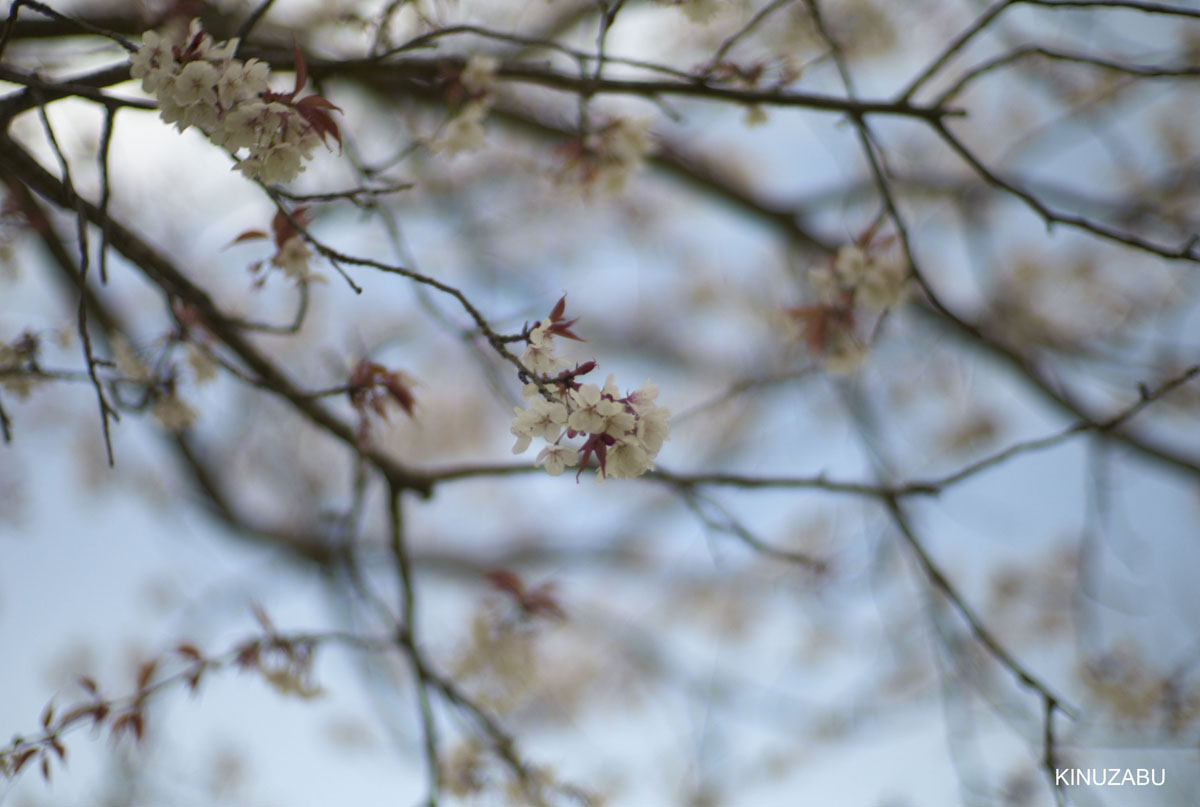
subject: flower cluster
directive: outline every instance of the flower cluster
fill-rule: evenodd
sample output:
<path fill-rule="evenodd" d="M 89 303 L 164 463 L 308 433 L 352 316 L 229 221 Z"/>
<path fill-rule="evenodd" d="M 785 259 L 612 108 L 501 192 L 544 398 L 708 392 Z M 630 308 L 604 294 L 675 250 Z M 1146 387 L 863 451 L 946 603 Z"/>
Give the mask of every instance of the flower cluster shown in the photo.
<path fill-rule="evenodd" d="M 599 185 L 609 192 L 618 193 L 624 189 L 629 179 L 643 164 L 646 158 L 653 150 L 653 140 L 649 127 L 649 120 L 619 118 L 566 147 L 568 172 L 575 171 L 586 186 Z"/>
<path fill-rule="evenodd" d="M 475 53 L 467 60 L 452 90 L 460 104 L 457 113 L 444 125 L 432 147 L 435 152 L 454 154 L 478 149 L 482 146 L 486 132 L 483 121 L 492 103 L 496 72 L 500 62 L 494 57 Z"/>
<path fill-rule="evenodd" d="M 580 340 L 569 328 L 576 320 L 565 320 L 565 295 L 549 316 L 530 331 L 521 363 L 538 375 L 537 382 L 526 384 L 522 393 L 527 405 L 514 408 L 515 415 L 510 431 L 517 439 L 512 452 L 518 455 L 528 449 L 533 438 L 543 438 L 547 444 L 535 459 L 550 475 L 559 476 L 566 467 L 581 466 L 576 479 L 591 457 L 598 463 L 598 478 L 636 477 L 649 470 L 663 443 L 669 439 L 669 409 L 657 405 L 658 388 L 648 380 L 640 390 L 623 395 L 610 374 L 603 386 L 581 383 L 577 379 L 595 369 L 595 361 L 586 362 L 570 370 L 563 370 L 567 363 L 554 353 L 554 336 Z M 585 438 L 578 448 L 563 442 L 578 437 Z"/>
<path fill-rule="evenodd" d="M 184 43 L 176 42 L 152 30 L 143 35 L 143 46 L 131 56 L 131 76 L 141 80 L 143 89 L 157 98 L 162 119 L 183 131 L 192 126 L 199 128 L 215 143 L 236 156 L 244 148 L 248 154 L 239 158 L 236 168 L 249 178 L 274 183 L 290 181 L 304 170 L 303 160 L 311 159 L 313 150 L 330 136 L 340 144 L 340 132 L 330 113 L 336 106 L 318 94 L 297 98 L 306 80 L 306 69 L 298 48 L 295 57 L 296 82 L 294 90 L 288 94 L 268 90 L 269 65 L 255 59 L 244 61 L 234 58 L 239 42 L 235 39 L 216 45 L 194 19 Z"/>
<path fill-rule="evenodd" d="M 260 230 L 248 230 L 239 234 L 232 243 L 240 243 L 246 241 L 270 238 L 274 241 L 276 252 L 270 259 L 270 266 L 280 269 L 286 275 L 301 285 L 313 281 L 326 282 L 325 277 L 311 270 L 309 264 L 313 252 L 301 236 L 296 226 L 307 227 L 311 222 L 306 207 L 300 206 L 286 214 L 279 210 L 272 219 L 272 232 L 271 236 Z M 250 265 L 250 270 L 257 273 L 265 264 L 260 261 Z M 261 286 L 266 280 L 265 274 L 256 281 L 256 286 Z"/>
<path fill-rule="evenodd" d="M 856 313 L 860 305 L 871 309 L 885 310 L 901 303 L 909 292 L 910 282 L 906 264 L 876 249 L 865 248 L 854 243 L 840 247 L 831 263 L 810 269 L 809 282 L 817 298 L 817 304 L 788 309 L 786 313 L 803 327 L 803 342 L 828 371 L 842 373 L 856 369 L 866 357 L 867 344 L 858 334 Z"/>
<path fill-rule="evenodd" d="M 111 341 L 113 360 L 121 377 L 119 382 L 139 389 L 135 402 L 124 402 L 119 394 L 118 401 L 131 408 L 140 409 L 150 406 L 152 414 L 159 423 L 170 432 L 179 433 L 191 427 L 196 422 L 197 412 L 178 395 L 178 378 L 174 366 L 164 367 L 158 376 L 150 369 L 130 343 L 123 336 L 115 335 Z"/>
<path fill-rule="evenodd" d="M 38 355 L 40 348 L 40 341 L 34 333 L 26 331 L 10 343 L 0 343 L 0 388 L 11 393 L 21 400 L 27 400 L 34 386 L 40 381 L 38 377 L 41 371 L 38 365 Z"/>
<path fill-rule="evenodd" d="M 830 265 L 815 267 L 809 271 L 809 282 L 820 300 L 826 304 L 847 295 L 870 308 L 887 309 L 901 303 L 909 292 L 909 277 L 906 265 L 891 254 L 875 250 L 869 251 L 856 244 L 847 244 L 839 249 Z"/>
<path fill-rule="evenodd" d="M 659 3 L 678 6 L 692 23 L 706 24 L 712 21 L 722 9 L 722 3 L 718 0 L 655 0 Z"/>
<path fill-rule="evenodd" d="M 416 381 L 402 370 L 390 370 L 383 365 L 365 358 L 358 361 L 351 371 L 346 390 L 352 406 L 360 418 L 356 435 L 359 446 L 365 450 L 370 438 L 370 423 L 367 412 L 372 412 L 380 418 L 386 420 L 389 406 L 399 407 L 411 418 L 415 418 L 416 400 L 412 390 Z"/>

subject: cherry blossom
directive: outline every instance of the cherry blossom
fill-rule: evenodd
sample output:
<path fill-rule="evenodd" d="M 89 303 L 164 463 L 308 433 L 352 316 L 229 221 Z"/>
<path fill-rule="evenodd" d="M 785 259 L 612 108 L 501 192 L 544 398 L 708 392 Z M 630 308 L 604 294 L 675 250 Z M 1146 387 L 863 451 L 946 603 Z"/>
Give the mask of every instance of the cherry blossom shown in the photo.
<path fill-rule="evenodd" d="M 593 458 L 598 465 L 598 479 L 639 476 L 653 467 L 653 461 L 669 436 L 669 410 L 656 404 L 658 388 L 648 379 L 638 391 L 623 395 L 613 375 L 609 375 L 602 386 L 576 380 L 595 369 L 597 363 L 589 361 L 555 374 L 566 362 L 554 354 L 554 335 L 582 341 L 571 329 L 576 320 L 565 318 L 565 295 L 549 316 L 527 332 L 528 347 L 522 357 L 523 365 L 536 376 L 536 380 L 525 384 L 522 391 L 525 407 L 515 407 L 511 432 L 517 439 L 512 452 L 518 455 L 528 449 L 534 438 L 542 438 L 549 444 L 539 452 L 535 462 L 553 476 L 561 475 L 566 467 L 585 466 Z M 563 441 L 584 437 L 579 447 Z"/>
<path fill-rule="evenodd" d="M 244 62 L 234 58 L 239 40 L 215 44 L 195 19 L 184 42 L 171 42 L 154 30 L 143 34 L 143 46 L 130 57 L 130 75 L 142 81 L 142 89 L 157 96 L 162 121 L 175 124 L 181 132 L 194 126 L 237 158 L 236 169 L 248 178 L 270 183 L 287 183 L 303 171 L 315 148 L 331 138 L 340 144 L 340 132 L 330 113 L 338 108 L 320 95 L 298 97 L 308 75 L 298 48 L 295 57 L 296 85 L 290 93 L 273 92 L 268 89 L 269 65 L 254 59 Z M 248 154 L 238 155 L 243 148 Z"/>

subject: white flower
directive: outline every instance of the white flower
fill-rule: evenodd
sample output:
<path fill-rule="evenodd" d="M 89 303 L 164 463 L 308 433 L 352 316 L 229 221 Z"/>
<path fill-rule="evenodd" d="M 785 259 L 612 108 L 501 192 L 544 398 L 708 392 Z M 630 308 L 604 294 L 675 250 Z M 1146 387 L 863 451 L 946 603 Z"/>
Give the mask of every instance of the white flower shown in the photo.
<path fill-rule="evenodd" d="M 570 446 L 552 444 L 546 446 L 537 456 L 535 464 L 544 466 L 548 474 L 555 476 L 561 475 L 565 468 L 577 465 L 579 460 L 578 451 Z"/>
<path fill-rule="evenodd" d="M 176 65 L 172 62 L 168 65 L 154 68 L 147 72 L 143 78 L 142 83 L 143 90 L 149 93 L 159 93 L 163 92 L 163 88 L 169 87 L 174 79 L 174 72 Z"/>
<path fill-rule="evenodd" d="M 865 360 L 867 353 L 867 346 L 855 338 L 853 334 L 842 332 L 838 332 L 832 337 L 831 344 L 823 359 L 823 366 L 827 371 L 838 374 L 848 374 L 858 369 Z"/>
<path fill-rule="evenodd" d="M 216 129 L 219 123 L 219 113 L 216 107 L 206 104 L 194 104 L 184 109 L 182 120 L 188 124 L 195 126 L 207 133 Z"/>
<path fill-rule="evenodd" d="M 639 413 L 636 435 L 638 439 L 652 458 L 658 454 L 663 443 L 669 439 L 669 425 L 668 421 L 670 410 L 664 407 L 655 407 L 651 410 Z"/>
<path fill-rule="evenodd" d="M 600 183 L 610 192 L 620 192 L 632 174 L 641 167 L 653 144 L 649 129 L 649 119 L 632 120 L 620 118 L 588 137 L 586 144 L 590 157 L 588 161 L 589 170 L 585 174 L 588 180 Z"/>
<path fill-rule="evenodd" d="M 168 98 L 163 98 L 159 100 L 160 112 L 160 118 L 166 123 L 175 123 L 178 130 L 181 132 L 187 129 L 190 125 L 187 119 L 187 109 L 180 106 Z"/>
<path fill-rule="evenodd" d="M 514 408 L 515 417 L 510 429 L 511 433 L 518 438 L 513 448 L 513 454 L 521 454 L 528 448 L 533 437 L 541 437 L 547 440 L 556 440 L 560 436 L 563 426 L 567 420 L 567 408 L 561 403 L 548 401 L 543 398 L 532 399 L 527 409 Z"/>
<path fill-rule="evenodd" d="M 641 444 L 637 440 L 619 441 L 619 442 L 608 451 L 606 459 L 605 476 L 615 478 L 626 478 L 637 477 L 652 467 L 649 456 Z"/>
<path fill-rule="evenodd" d="M 226 64 L 218 77 L 217 86 L 217 97 L 223 109 L 230 109 L 242 95 L 243 87 L 245 66 L 240 61 L 234 60 Z"/>
<path fill-rule="evenodd" d="M 220 74 L 211 63 L 204 61 L 193 61 L 184 66 L 173 83 L 173 100 L 180 106 L 189 106 L 195 103 L 216 104 L 218 98 L 216 89 Z"/>
<path fill-rule="evenodd" d="M 872 261 L 861 281 L 858 290 L 861 299 L 865 305 L 881 309 L 890 308 L 902 302 L 908 293 L 910 286 L 906 264 L 900 260 L 884 258 Z"/>
<path fill-rule="evenodd" d="M 298 236 L 294 236 L 286 240 L 272 259 L 272 264 L 281 268 L 285 274 L 299 282 L 309 279 L 309 262 L 312 252 L 308 245 Z"/>
<path fill-rule="evenodd" d="M 685 15 L 694 23 L 705 24 L 711 21 L 717 14 L 721 7 L 719 0 L 685 0 L 681 7 Z"/>
<path fill-rule="evenodd" d="M 640 166 L 652 147 L 652 141 L 649 128 L 650 122 L 648 118 L 634 120 L 621 118 L 608 128 L 604 137 L 605 152 L 614 160 L 632 170 Z"/>
<path fill-rule="evenodd" d="M 196 417 L 195 411 L 173 393 L 160 396 L 153 409 L 153 414 L 163 427 L 174 433 L 180 432 L 192 425 Z"/>
<path fill-rule="evenodd" d="M 154 31 L 148 31 L 143 34 L 143 46 L 130 57 L 130 73 L 133 78 L 143 80 L 143 91 L 154 92 L 166 76 L 171 75 L 177 67 L 171 51 L 171 44 Z"/>
<path fill-rule="evenodd" d="M 655 403 L 659 391 L 657 386 L 647 378 L 640 390 L 636 391 L 628 396 L 629 403 L 633 406 L 634 410 L 640 415 L 648 411 L 652 411 L 657 408 Z"/>
<path fill-rule="evenodd" d="M 243 89 L 248 96 L 256 96 L 268 89 L 269 64 L 256 59 L 251 59 L 243 64 L 242 83 Z"/>
<path fill-rule="evenodd" d="M 256 144 L 260 135 L 259 124 L 267 112 L 267 104 L 260 101 L 244 101 L 226 113 L 222 120 L 220 129 L 213 134 L 213 142 L 233 151 Z"/>
<path fill-rule="evenodd" d="M 287 182 L 293 179 L 304 170 L 301 151 L 298 147 L 290 143 L 283 143 L 269 150 L 262 158 L 261 180 L 269 184 Z"/>
<path fill-rule="evenodd" d="M 187 360 L 192 372 L 193 377 L 197 386 L 207 383 L 217 377 L 217 365 L 209 353 L 194 344 L 190 344 L 187 349 Z"/>
<path fill-rule="evenodd" d="M 828 266 L 818 266 L 810 269 L 808 273 L 808 281 L 818 301 L 827 304 L 834 303 L 841 294 L 841 290 L 832 268 Z"/>
<path fill-rule="evenodd" d="M 866 273 L 869 259 L 861 248 L 852 244 L 841 246 L 835 256 L 833 268 L 836 278 L 844 287 L 852 287 L 857 285 Z"/>
<path fill-rule="evenodd" d="M 474 95 L 484 95 L 490 93 L 493 89 L 496 72 L 499 66 L 499 61 L 496 57 L 480 54 L 473 54 L 467 61 L 459 77 L 459 81 L 466 90 Z"/>
<path fill-rule="evenodd" d="M 603 395 L 616 400 L 621 398 L 620 390 L 615 381 L 615 374 L 609 374 L 606 379 L 602 391 Z"/>
<path fill-rule="evenodd" d="M 616 438 L 622 438 L 636 430 L 637 422 L 635 415 L 625 410 L 622 405 L 614 402 L 605 402 L 612 405 L 606 408 L 603 433 Z"/>
<path fill-rule="evenodd" d="M 577 432 L 592 433 L 603 433 L 606 425 L 607 418 L 612 412 L 613 402 L 602 397 L 602 393 L 599 387 L 593 384 L 584 384 L 579 389 L 570 391 L 570 398 L 573 409 L 567 421 L 567 426 Z"/>
<path fill-rule="evenodd" d="M 474 101 L 465 105 L 445 126 L 432 146 L 435 153 L 445 152 L 451 154 L 476 150 L 483 145 L 486 133 L 482 120 L 486 113 L 486 105 L 478 101 Z"/>
<path fill-rule="evenodd" d="M 113 359 L 124 380 L 138 382 L 147 382 L 150 378 L 150 372 L 127 340 L 119 334 L 111 339 L 111 346 L 113 353 Z"/>
<path fill-rule="evenodd" d="M 531 371 L 540 375 L 548 375 L 567 365 L 569 363 L 554 354 L 554 337 L 546 332 L 552 323 L 546 318 L 530 332 L 528 344 L 521 357 L 522 364 Z"/>
<path fill-rule="evenodd" d="M 746 108 L 746 111 L 743 117 L 743 123 L 748 127 L 756 127 L 766 123 L 768 119 L 767 113 L 761 104 L 752 104 Z"/>
<path fill-rule="evenodd" d="M 218 45 L 212 44 L 211 40 L 207 35 L 204 38 L 206 49 L 204 56 L 207 60 L 216 62 L 223 61 L 233 61 L 240 41 L 237 37 Z"/>

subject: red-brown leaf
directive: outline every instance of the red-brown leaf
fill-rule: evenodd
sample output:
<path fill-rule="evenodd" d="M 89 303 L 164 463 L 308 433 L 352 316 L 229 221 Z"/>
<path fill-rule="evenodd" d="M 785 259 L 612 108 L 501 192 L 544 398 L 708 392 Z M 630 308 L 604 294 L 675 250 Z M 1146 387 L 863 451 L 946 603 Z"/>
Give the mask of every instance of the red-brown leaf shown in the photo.
<path fill-rule="evenodd" d="M 393 373 L 389 373 L 383 379 L 383 384 L 393 399 L 405 412 L 409 417 L 413 417 L 413 409 L 415 402 L 414 396 L 409 388 L 403 384 L 397 375 Z"/>
<path fill-rule="evenodd" d="M 266 633 L 271 634 L 275 632 L 272 622 L 263 607 L 257 603 L 252 603 L 251 608 L 253 614 L 256 620 Z"/>
<path fill-rule="evenodd" d="M 341 140 L 339 127 L 327 110 L 342 110 L 320 95 L 311 95 L 293 104 L 299 113 L 319 135 L 324 143 L 329 135 L 341 146 Z"/>
<path fill-rule="evenodd" d="M 106 704 L 97 704 L 91 711 L 93 715 L 93 726 L 99 725 L 101 723 L 106 719 L 110 712 L 110 707 Z"/>
<path fill-rule="evenodd" d="M 234 661 L 235 665 L 244 670 L 258 667 L 259 663 L 260 649 L 260 643 L 256 640 L 245 643 L 239 648 Z"/>
<path fill-rule="evenodd" d="M 235 244 L 251 240 L 264 239 L 268 237 L 266 233 L 260 230 L 246 230 L 240 234 L 232 241 L 226 245 L 226 248 Z"/>
<path fill-rule="evenodd" d="M 566 620 L 566 614 L 559 604 L 554 592 L 555 586 L 554 581 L 546 581 L 529 590 L 520 600 L 521 606 L 530 617 L 539 615 L 561 620 Z"/>
<path fill-rule="evenodd" d="M 295 80 L 295 86 L 292 95 L 293 99 L 298 94 L 307 82 L 307 68 L 302 54 L 297 42 L 294 39 L 294 66 L 296 75 Z"/>
<path fill-rule="evenodd" d="M 512 594 L 520 598 L 524 591 L 524 584 L 520 577 L 515 573 L 506 569 L 496 569 L 486 573 L 484 576 L 496 589 Z"/>
<path fill-rule="evenodd" d="M 559 336 L 577 341 L 584 342 L 585 340 L 578 336 L 569 329 L 577 322 L 578 318 L 569 320 L 557 322 L 553 324 L 546 329 L 546 333 L 550 335 Z"/>
<path fill-rule="evenodd" d="M 556 322 L 563 318 L 565 308 L 566 294 L 564 294 L 556 304 L 551 313 L 549 318 L 550 318 L 552 322 Z"/>
<path fill-rule="evenodd" d="M 81 676 L 79 679 L 79 685 L 91 695 L 98 695 L 98 688 L 96 682 L 91 678 L 87 676 Z"/>
<path fill-rule="evenodd" d="M 27 749 L 16 756 L 13 766 L 14 775 L 19 772 L 25 764 L 37 754 L 36 749 Z"/>
<path fill-rule="evenodd" d="M 296 227 L 292 224 L 293 220 L 302 227 L 306 227 L 312 221 L 306 214 L 307 206 L 300 206 L 290 212 L 291 219 L 281 210 L 276 212 L 272 220 L 272 228 L 276 247 L 281 249 L 288 240 L 299 235 Z"/>
<path fill-rule="evenodd" d="M 139 669 L 137 677 L 137 689 L 142 690 L 146 688 L 156 669 L 157 665 L 157 660 L 151 660 L 144 663 Z"/>
<path fill-rule="evenodd" d="M 193 645 L 189 643 L 182 643 L 176 647 L 176 652 L 180 655 L 190 660 L 197 661 L 201 660 L 203 657 L 200 651 Z"/>

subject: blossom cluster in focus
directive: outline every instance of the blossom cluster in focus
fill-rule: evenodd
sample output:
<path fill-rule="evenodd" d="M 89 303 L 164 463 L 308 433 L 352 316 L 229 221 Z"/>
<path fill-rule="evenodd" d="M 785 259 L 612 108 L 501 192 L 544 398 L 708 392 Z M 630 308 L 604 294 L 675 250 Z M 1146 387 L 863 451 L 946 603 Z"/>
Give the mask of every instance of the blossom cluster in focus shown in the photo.
<path fill-rule="evenodd" d="M 294 91 L 285 94 L 268 90 L 269 65 L 254 59 L 244 61 L 234 58 L 238 45 L 237 38 L 217 45 L 203 30 L 198 20 L 192 21 L 186 40 L 181 43 L 152 30 L 143 34 L 143 46 L 131 56 L 131 76 L 142 81 L 143 89 L 157 98 L 162 119 L 183 131 L 195 125 L 214 142 L 239 158 L 236 168 L 249 178 L 271 183 L 289 182 L 304 170 L 303 160 L 311 159 L 313 150 L 330 136 L 340 143 L 340 132 L 330 113 L 336 106 L 318 94 L 297 98 L 306 80 L 306 70 L 298 49 L 296 53 L 296 79 Z"/>
<path fill-rule="evenodd" d="M 523 365 L 537 375 L 537 383 L 526 383 L 523 392 L 526 406 L 514 408 L 515 416 L 510 430 L 517 439 L 512 453 L 522 454 L 536 437 L 547 443 L 535 460 L 552 476 L 560 475 L 566 467 L 583 466 L 593 457 L 598 465 L 598 478 L 638 476 L 650 469 L 663 443 L 669 439 L 669 409 L 656 404 L 658 388 L 648 380 L 638 391 L 623 395 L 610 374 L 603 386 L 581 383 L 578 379 L 595 369 L 595 362 L 590 361 L 565 370 L 569 363 L 555 354 L 555 336 L 580 340 L 569 328 L 575 322 L 564 318 L 565 295 L 550 314 L 529 332 L 527 346 L 521 358 Z M 583 438 L 582 444 L 577 446 L 564 442 L 579 437 Z"/>

